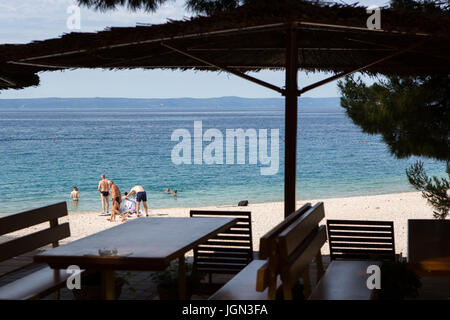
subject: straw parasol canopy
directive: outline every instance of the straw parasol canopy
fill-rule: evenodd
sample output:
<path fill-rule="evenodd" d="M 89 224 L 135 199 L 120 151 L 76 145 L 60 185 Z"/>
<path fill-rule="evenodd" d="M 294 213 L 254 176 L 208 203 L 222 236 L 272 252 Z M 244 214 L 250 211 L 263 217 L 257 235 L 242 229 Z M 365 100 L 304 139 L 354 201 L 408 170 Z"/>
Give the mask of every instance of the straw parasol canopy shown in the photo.
<path fill-rule="evenodd" d="M 296 0 L 279 3 L 272 1 L 262 1 L 257 5 L 249 4 L 227 12 L 222 12 L 206 17 L 201 16 L 181 21 L 172 21 L 157 25 L 139 25 L 135 27 L 111 28 L 97 33 L 68 33 L 58 38 L 24 44 L 0 44 L 0 89 L 18 89 L 39 84 L 38 72 L 80 68 L 125 69 L 187 69 L 216 71 L 222 70 L 240 73 L 265 69 L 284 69 L 286 62 L 286 31 L 296 29 L 296 46 L 298 50 L 298 68 L 307 71 L 323 71 L 337 73 L 349 72 L 364 67 L 362 71 L 371 74 L 421 75 L 433 73 L 450 73 L 450 18 L 444 15 L 386 9 L 381 9 L 381 30 L 367 29 L 366 22 L 369 16 L 364 7 L 335 4 L 318 4 Z"/>

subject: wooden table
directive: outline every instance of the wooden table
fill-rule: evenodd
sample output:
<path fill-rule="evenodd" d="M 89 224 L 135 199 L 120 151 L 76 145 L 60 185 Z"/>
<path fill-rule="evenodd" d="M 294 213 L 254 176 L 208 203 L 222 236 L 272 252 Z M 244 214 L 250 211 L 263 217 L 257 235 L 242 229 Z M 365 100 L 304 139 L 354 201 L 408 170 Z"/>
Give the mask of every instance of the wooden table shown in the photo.
<path fill-rule="evenodd" d="M 185 279 L 185 253 L 201 243 L 234 225 L 238 220 L 231 218 L 139 218 L 59 247 L 39 254 L 34 257 L 35 262 L 47 263 L 53 269 L 65 269 L 71 265 L 76 265 L 83 269 L 100 270 L 102 274 L 104 294 L 106 299 L 115 299 L 114 276 L 114 270 L 134 270 L 161 271 L 167 268 L 172 260 L 179 258 L 179 281 L 180 299 L 184 299 L 186 290 Z M 101 256 L 99 250 L 117 250 L 117 254 L 113 256 Z"/>
<path fill-rule="evenodd" d="M 371 265 L 376 265 L 381 266 L 380 261 L 332 261 L 328 267 L 324 275 L 317 286 L 312 293 L 309 299 L 312 300 L 370 300 L 374 298 L 373 291 L 367 287 L 367 279 L 371 276 L 367 272 L 367 268 Z"/>
<path fill-rule="evenodd" d="M 421 277 L 439 277 L 437 278 L 443 277 L 445 278 L 450 277 L 450 257 L 444 257 L 438 258 L 426 259 L 412 263 L 408 263 L 408 266 Z"/>

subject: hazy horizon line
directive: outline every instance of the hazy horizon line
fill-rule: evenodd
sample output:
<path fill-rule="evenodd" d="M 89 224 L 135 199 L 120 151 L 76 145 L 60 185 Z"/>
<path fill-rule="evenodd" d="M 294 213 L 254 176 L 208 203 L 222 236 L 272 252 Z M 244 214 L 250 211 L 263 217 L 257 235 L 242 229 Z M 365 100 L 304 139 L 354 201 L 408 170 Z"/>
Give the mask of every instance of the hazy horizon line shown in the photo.
<path fill-rule="evenodd" d="M 125 97 L 59 97 L 55 96 L 27 98 L 2 98 L 0 94 L 0 100 L 21 100 L 44 99 L 134 99 L 138 100 L 151 99 L 195 99 L 203 100 L 210 99 L 233 98 L 246 99 L 277 99 L 284 100 L 284 97 L 248 97 L 232 96 L 206 97 L 175 97 L 171 98 L 151 97 L 147 98 Z M 299 97 L 299 99 L 325 99 L 342 98 L 338 96 L 331 96 L 329 97 Z"/>

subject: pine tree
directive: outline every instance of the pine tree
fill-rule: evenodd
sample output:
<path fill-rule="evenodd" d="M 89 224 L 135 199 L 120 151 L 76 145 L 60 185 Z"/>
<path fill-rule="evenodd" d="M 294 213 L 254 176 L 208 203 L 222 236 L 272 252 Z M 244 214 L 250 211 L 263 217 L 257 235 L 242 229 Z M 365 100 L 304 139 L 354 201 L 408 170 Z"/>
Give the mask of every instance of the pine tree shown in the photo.
<path fill-rule="evenodd" d="M 450 74 L 436 74 L 426 76 L 410 77 L 387 76 L 382 79 L 378 78 L 374 85 L 368 86 L 359 78 L 347 77 L 343 81 L 339 81 L 338 86 L 342 94 L 341 104 L 346 110 L 347 114 L 355 124 L 361 127 L 364 132 L 371 134 L 381 134 L 384 142 L 388 145 L 390 152 L 398 158 L 404 158 L 412 156 L 419 156 L 436 159 L 446 163 L 446 172 L 450 180 Z M 431 178 L 427 175 L 422 162 L 418 161 L 406 170 L 407 179 L 415 189 L 422 192 L 422 196 L 434 207 L 434 218 L 445 219 L 448 215 L 450 207 L 450 190 L 449 179 L 435 177 Z M 434 1 L 392 0 L 391 7 L 398 10 L 420 10 L 430 12 L 439 12 L 446 15 L 450 13 L 449 0 Z"/>

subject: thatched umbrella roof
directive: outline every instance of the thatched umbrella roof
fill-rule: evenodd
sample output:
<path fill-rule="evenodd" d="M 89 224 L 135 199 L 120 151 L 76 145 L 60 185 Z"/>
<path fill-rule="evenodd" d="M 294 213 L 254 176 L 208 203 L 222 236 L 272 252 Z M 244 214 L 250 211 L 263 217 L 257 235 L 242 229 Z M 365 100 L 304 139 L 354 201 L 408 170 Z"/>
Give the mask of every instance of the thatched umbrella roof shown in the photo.
<path fill-rule="evenodd" d="M 288 26 L 297 29 L 299 68 L 308 71 L 346 72 L 371 63 L 405 48 L 410 50 L 364 69 L 369 74 L 388 74 L 411 75 L 435 73 L 450 73 L 450 18 L 444 15 L 383 9 L 381 13 L 381 30 L 369 30 L 366 26 L 367 15 L 366 8 L 336 4 L 319 5 L 308 2 L 296 1 L 289 4 L 282 4 L 263 2 L 257 6 L 244 6 L 232 11 L 219 13 L 209 17 L 197 17 L 182 21 L 172 21 L 158 25 L 141 25 L 134 27 L 112 28 L 96 33 L 70 33 L 58 38 L 24 44 L 0 44 L 0 89 L 32 86 L 39 83 L 37 72 L 78 68 L 128 69 L 135 68 L 152 69 L 156 68 L 179 69 L 218 70 L 218 66 L 224 66 L 231 70 L 256 71 L 263 69 L 282 69 L 285 65 L 285 34 Z M 163 43 L 215 63 L 208 65 L 202 61 L 168 48 Z"/>

